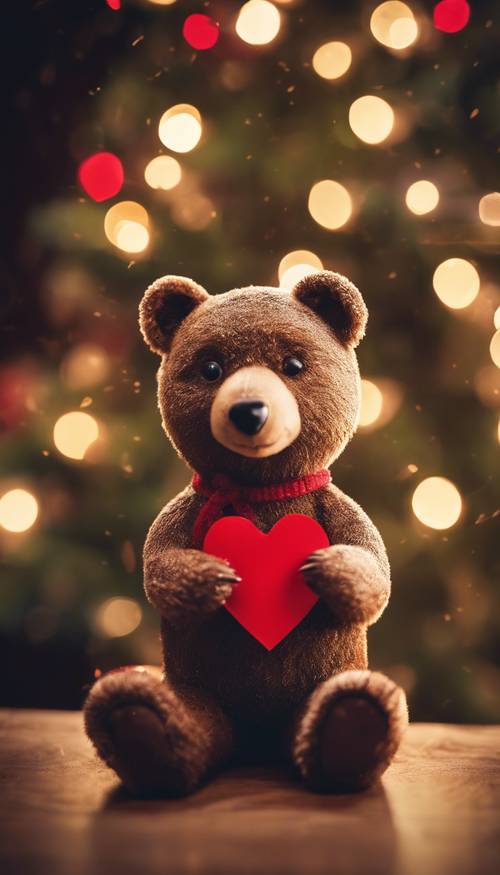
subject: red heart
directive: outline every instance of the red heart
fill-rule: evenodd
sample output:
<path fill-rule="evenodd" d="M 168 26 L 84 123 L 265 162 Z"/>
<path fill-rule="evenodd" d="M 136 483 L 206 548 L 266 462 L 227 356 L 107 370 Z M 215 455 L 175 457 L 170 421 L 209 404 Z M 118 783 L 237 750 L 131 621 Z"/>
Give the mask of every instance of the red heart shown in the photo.
<path fill-rule="evenodd" d="M 225 606 L 235 619 L 268 650 L 273 649 L 307 614 L 319 598 L 308 586 L 299 568 L 311 553 L 329 545 L 328 537 L 320 524 L 310 517 L 300 514 L 290 514 L 279 520 L 267 534 L 263 533 L 247 518 L 236 516 L 223 517 L 212 525 L 205 536 L 203 548 L 206 552 L 228 561 L 242 579 L 241 583 L 236 584 Z"/>

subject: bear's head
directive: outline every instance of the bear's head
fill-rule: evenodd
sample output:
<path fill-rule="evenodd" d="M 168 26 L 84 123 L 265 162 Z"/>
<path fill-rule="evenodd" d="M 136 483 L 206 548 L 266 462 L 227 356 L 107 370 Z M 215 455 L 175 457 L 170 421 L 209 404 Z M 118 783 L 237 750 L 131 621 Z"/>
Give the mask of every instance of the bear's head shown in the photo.
<path fill-rule="evenodd" d="M 147 289 L 140 307 L 140 327 L 149 347 L 163 357 L 158 375 L 158 398 L 164 429 L 183 458 L 195 471 L 208 478 L 221 473 L 242 484 L 266 484 L 297 478 L 328 466 L 341 452 L 356 428 L 360 401 L 360 378 L 354 349 L 363 336 L 368 313 L 359 290 L 342 275 L 326 271 L 303 278 L 290 293 L 274 288 L 250 287 L 212 296 L 190 279 L 170 275 L 159 279 Z"/>

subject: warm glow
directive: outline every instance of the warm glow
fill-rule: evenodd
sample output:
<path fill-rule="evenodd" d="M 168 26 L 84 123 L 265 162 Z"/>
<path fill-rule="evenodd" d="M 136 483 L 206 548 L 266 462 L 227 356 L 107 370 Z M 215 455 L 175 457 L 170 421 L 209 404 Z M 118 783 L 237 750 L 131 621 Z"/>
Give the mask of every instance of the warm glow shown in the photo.
<path fill-rule="evenodd" d="M 286 254 L 281 260 L 278 269 L 278 275 L 280 287 L 290 289 L 301 279 L 305 276 L 323 269 L 321 259 L 313 252 L 306 250 L 295 250 Z"/>
<path fill-rule="evenodd" d="M 82 460 L 91 444 L 95 442 L 99 435 L 99 428 L 95 419 L 88 414 L 80 411 L 76 411 L 65 414 L 58 419 L 54 426 L 53 437 L 55 445 L 62 454 L 72 459 Z"/>
<path fill-rule="evenodd" d="M 317 223 L 330 230 L 335 230 L 346 224 L 352 214 L 352 203 L 350 195 L 346 188 L 336 181 L 330 180 L 322 180 L 311 187 L 308 202 L 308 208 L 311 215 Z"/>
<path fill-rule="evenodd" d="M 141 252 L 148 246 L 150 238 L 148 229 L 143 225 L 133 221 L 124 220 L 117 225 L 116 230 L 116 246 L 125 252 L 133 254 Z"/>
<path fill-rule="evenodd" d="M 277 35 L 280 29 L 281 19 L 278 9 L 269 0 L 250 0 L 241 7 L 235 26 L 236 32 L 241 39 L 251 45 L 262 45 L 270 43 Z"/>
<path fill-rule="evenodd" d="M 371 425 L 379 418 L 382 411 L 383 403 L 383 394 L 375 383 L 364 379 L 361 382 L 361 403 L 359 419 L 359 426 L 363 427 Z"/>
<path fill-rule="evenodd" d="M 199 192 L 193 191 L 186 196 L 182 196 L 173 202 L 172 207 L 172 218 L 177 225 L 188 230 L 198 231 L 206 228 L 211 221 L 215 218 L 216 214 L 212 201 L 204 195 Z"/>
<path fill-rule="evenodd" d="M 494 327 L 498 329 L 500 329 L 500 305 L 496 310 L 494 314 Z"/>
<path fill-rule="evenodd" d="M 480 279 L 476 268 L 469 262 L 461 258 L 451 258 L 441 263 L 436 269 L 433 276 L 433 287 L 440 300 L 452 309 L 459 309 L 469 306 L 479 293 L 480 285 Z"/>
<path fill-rule="evenodd" d="M 154 189 L 170 190 L 179 184 L 182 174 L 180 163 L 175 158 L 165 155 L 160 155 L 151 160 L 147 165 L 144 172 L 145 179 L 148 185 Z"/>
<path fill-rule="evenodd" d="M 179 153 L 186 153 L 195 148 L 201 138 L 202 132 L 201 116 L 197 108 L 188 104 L 179 104 L 168 109 L 161 117 L 158 130 L 160 140 L 168 148 Z"/>
<path fill-rule="evenodd" d="M 12 533 L 20 533 L 26 531 L 33 525 L 37 518 L 38 514 L 38 505 L 37 501 L 33 495 L 24 489 L 16 488 L 5 493 L 0 499 L 0 525 L 6 530 Z"/>
<path fill-rule="evenodd" d="M 118 234 L 123 228 L 123 223 L 127 222 L 140 225 L 147 229 L 149 225 L 149 217 L 147 212 L 141 204 L 133 201 L 123 201 L 116 204 L 107 211 L 104 221 L 104 230 L 107 238 L 113 245 L 118 246 Z"/>
<path fill-rule="evenodd" d="M 149 0 L 150 3 L 157 5 L 172 5 L 177 1 L 175 0 Z"/>
<path fill-rule="evenodd" d="M 313 69 L 321 77 L 329 80 L 336 79 L 344 75 L 351 65 L 352 58 L 352 54 L 349 46 L 342 42 L 333 41 L 325 44 L 318 48 L 313 57 L 312 62 Z"/>
<path fill-rule="evenodd" d="M 142 619 L 142 611 L 138 603 L 131 598 L 115 597 L 107 600 L 99 606 L 95 614 L 95 624 L 97 629 L 101 635 L 112 638 L 125 636 L 133 632 L 139 625 Z"/>
<path fill-rule="evenodd" d="M 393 128 L 394 122 L 394 113 L 391 107 L 386 101 L 379 97 L 371 95 L 365 95 L 354 101 L 349 110 L 349 123 L 352 130 L 357 137 L 368 144 L 377 144 L 386 140 Z"/>
<path fill-rule="evenodd" d="M 428 180 L 420 180 L 409 186 L 406 195 L 406 204 L 409 210 L 417 215 L 424 215 L 434 210 L 438 204 L 439 200 L 439 192 L 436 186 Z"/>
<path fill-rule="evenodd" d="M 441 530 L 449 528 L 455 524 L 460 516 L 462 508 L 462 500 L 459 492 L 453 483 L 443 477 L 430 477 L 421 482 L 414 491 L 412 498 L 412 508 L 415 515 L 422 523 L 431 528 Z"/>
<path fill-rule="evenodd" d="M 418 27 L 411 9 L 406 3 L 390 0 L 379 5 L 372 14 L 370 21 L 370 28 L 373 35 L 378 41 L 387 47 L 396 50 L 400 50 L 408 47 L 415 41 L 418 35 Z"/>
<path fill-rule="evenodd" d="M 500 192 L 493 192 L 482 197 L 479 202 L 479 208 L 478 206 L 480 220 L 485 224 L 492 226 L 500 226 Z"/>
<path fill-rule="evenodd" d="M 82 343 L 73 349 L 65 358 L 62 367 L 62 373 L 63 379 L 67 386 L 73 389 L 79 389 L 97 384 L 106 378 L 109 372 L 109 360 L 105 351 L 98 345 L 91 343 Z"/>
<path fill-rule="evenodd" d="M 492 361 L 497 366 L 495 367 L 500 368 L 500 329 L 498 329 L 493 336 L 490 345 L 489 349 Z"/>

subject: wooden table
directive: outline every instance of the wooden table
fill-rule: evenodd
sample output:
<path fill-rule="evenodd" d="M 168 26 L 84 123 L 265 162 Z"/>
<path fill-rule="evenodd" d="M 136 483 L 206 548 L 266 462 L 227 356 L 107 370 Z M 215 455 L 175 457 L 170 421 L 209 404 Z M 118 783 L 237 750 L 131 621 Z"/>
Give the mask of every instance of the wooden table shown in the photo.
<path fill-rule="evenodd" d="M 135 801 L 119 790 L 114 775 L 98 762 L 83 732 L 81 714 L 64 712 L 2 711 L 0 721 L 0 870 L 3 875 L 131 875 L 240 875 L 335 875 L 342 872 L 369 875 L 486 875 L 500 872 L 500 727 L 467 727 L 427 724 L 411 725 L 400 754 L 379 787 L 361 795 L 317 796 L 304 791 L 285 775 L 268 769 L 231 771 L 182 801 Z"/>

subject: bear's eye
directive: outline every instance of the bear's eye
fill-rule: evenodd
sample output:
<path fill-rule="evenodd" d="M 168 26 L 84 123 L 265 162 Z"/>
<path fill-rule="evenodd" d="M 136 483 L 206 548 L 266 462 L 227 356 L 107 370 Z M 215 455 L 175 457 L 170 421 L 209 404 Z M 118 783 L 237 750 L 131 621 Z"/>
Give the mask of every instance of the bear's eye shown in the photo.
<path fill-rule="evenodd" d="M 294 356 L 289 356 L 284 359 L 283 364 L 283 371 L 286 375 L 291 376 L 295 376 L 302 371 L 304 366 L 302 361 L 298 357 Z"/>
<path fill-rule="evenodd" d="M 218 380 L 222 374 L 222 368 L 220 364 L 216 361 L 208 361 L 203 364 L 201 371 L 202 374 L 205 379 L 212 382 Z"/>

